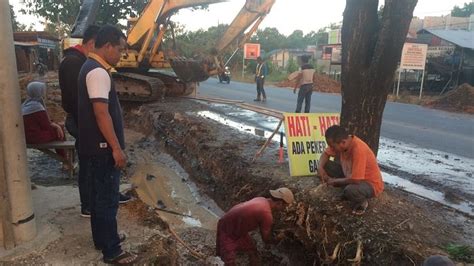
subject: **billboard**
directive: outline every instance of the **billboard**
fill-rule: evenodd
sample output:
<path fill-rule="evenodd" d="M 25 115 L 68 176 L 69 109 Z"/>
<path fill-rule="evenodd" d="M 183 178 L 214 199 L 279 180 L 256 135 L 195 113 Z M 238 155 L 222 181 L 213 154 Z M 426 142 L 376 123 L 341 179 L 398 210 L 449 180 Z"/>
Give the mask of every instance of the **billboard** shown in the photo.
<path fill-rule="evenodd" d="M 409 43 L 405 43 L 403 47 L 401 59 L 400 64 L 400 69 L 404 69 L 423 70 L 425 69 L 426 58 L 427 54 L 428 46 L 427 44 Z"/>
<path fill-rule="evenodd" d="M 246 43 L 244 46 L 244 59 L 258 59 L 256 58 L 260 56 L 260 44 L 252 43 Z"/>
<path fill-rule="evenodd" d="M 287 148 L 289 161 L 290 175 L 293 176 L 303 176 L 316 175 L 320 157 L 326 148 L 327 146 L 324 135 L 327 128 L 333 125 L 339 124 L 339 113 L 285 113 L 284 116 L 285 128 L 285 132 L 287 143 Z"/>

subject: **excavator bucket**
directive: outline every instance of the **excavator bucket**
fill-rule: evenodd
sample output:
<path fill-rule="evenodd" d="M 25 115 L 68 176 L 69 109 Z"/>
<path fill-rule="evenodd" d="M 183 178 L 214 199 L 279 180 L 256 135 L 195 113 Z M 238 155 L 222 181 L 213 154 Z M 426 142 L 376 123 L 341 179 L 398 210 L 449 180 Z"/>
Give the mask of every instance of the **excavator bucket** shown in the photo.
<path fill-rule="evenodd" d="M 171 66 L 178 78 L 182 81 L 187 83 L 190 82 L 201 82 L 207 80 L 209 77 L 208 69 L 209 69 L 208 65 L 206 64 L 204 60 L 199 60 L 183 58 L 178 57 L 171 60 Z"/>

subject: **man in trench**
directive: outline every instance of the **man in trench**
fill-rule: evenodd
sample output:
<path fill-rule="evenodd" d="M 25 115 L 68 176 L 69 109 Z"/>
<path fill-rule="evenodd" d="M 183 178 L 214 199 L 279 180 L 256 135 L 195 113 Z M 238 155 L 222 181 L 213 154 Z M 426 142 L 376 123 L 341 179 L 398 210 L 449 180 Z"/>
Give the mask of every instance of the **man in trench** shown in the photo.
<path fill-rule="evenodd" d="M 236 252 L 242 251 L 248 254 L 251 265 L 258 265 L 259 261 L 257 249 L 249 233 L 259 228 L 263 242 L 267 245 L 279 242 L 271 237 L 273 220 L 272 211 L 282 211 L 294 201 L 294 196 L 290 189 L 283 187 L 275 190 L 270 190 L 270 198 L 258 197 L 248 201 L 239 204 L 233 207 L 219 220 L 217 228 L 216 251 L 217 255 L 221 258 L 226 265 L 235 265 Z"/>
<path fill-rule="evenodd" d="M 368 199 L 378 196 L 383 191 L 384 187 L 381 173 L 375 155 L 368 145 L 359 138 L 353 135 L 348 134 L 345 128 L 335 125 L 328 128 L 325 133 L 326 141 L 329 146 L 321 156 L 318 169 L 319 175 L 323 183 L 338 187 L 344 187 L 343 196 L 350 201 L 355 215 L 362 215 L 368 207 Z M 337 158 L 331 162 L 330 157 Z"/>

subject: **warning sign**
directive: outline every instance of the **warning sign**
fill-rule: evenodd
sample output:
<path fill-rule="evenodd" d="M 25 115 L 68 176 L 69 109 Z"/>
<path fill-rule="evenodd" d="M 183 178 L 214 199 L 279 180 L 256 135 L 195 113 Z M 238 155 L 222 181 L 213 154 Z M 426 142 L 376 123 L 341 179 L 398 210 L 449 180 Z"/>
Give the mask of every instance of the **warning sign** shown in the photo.
<path fill-rule="evenodd" d="M 244 46 L 244 53 L 245 59 L 258 59 L 256 58 L 260 56 L 260 44 L 250 43 L 246 43 Z"/>
<path fill-rule="evenodd" d="M 289 161 L 290 175 L 293 176 L 300 176 L 315 175 L 317 172 L 317 168 L 319 163 L 319 159 L 327 146 L 324 135 L 327 128 L 333 125 L 339 125 L 339 114 L 335 113 L 311 113 L 307 114 L 295 113 L 285 113 L 284 116 L 286 138 Z"/>
<path fill-rule="evenodd" d="M 427 54 L 428 46 L 427 44 L 405 43 L 402 51 L 402 55 L 400 63 L 400 69 L 424 70 L 425 66 L 426 58 Z"/>

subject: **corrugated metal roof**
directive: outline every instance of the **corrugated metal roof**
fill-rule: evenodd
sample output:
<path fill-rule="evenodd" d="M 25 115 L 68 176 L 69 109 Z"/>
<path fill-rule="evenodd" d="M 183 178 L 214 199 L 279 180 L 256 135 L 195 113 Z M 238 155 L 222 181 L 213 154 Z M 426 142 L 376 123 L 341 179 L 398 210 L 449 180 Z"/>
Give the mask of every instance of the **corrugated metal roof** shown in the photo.
<path fill-rule="evenodd" d="M 447 41 L 464 48 L 474 49 L 474 31 L 460 30 L 442 30 L 428 29 L 424 29 L 417 32 L 419 33 L 423 33 L 427 32 Z"/>

